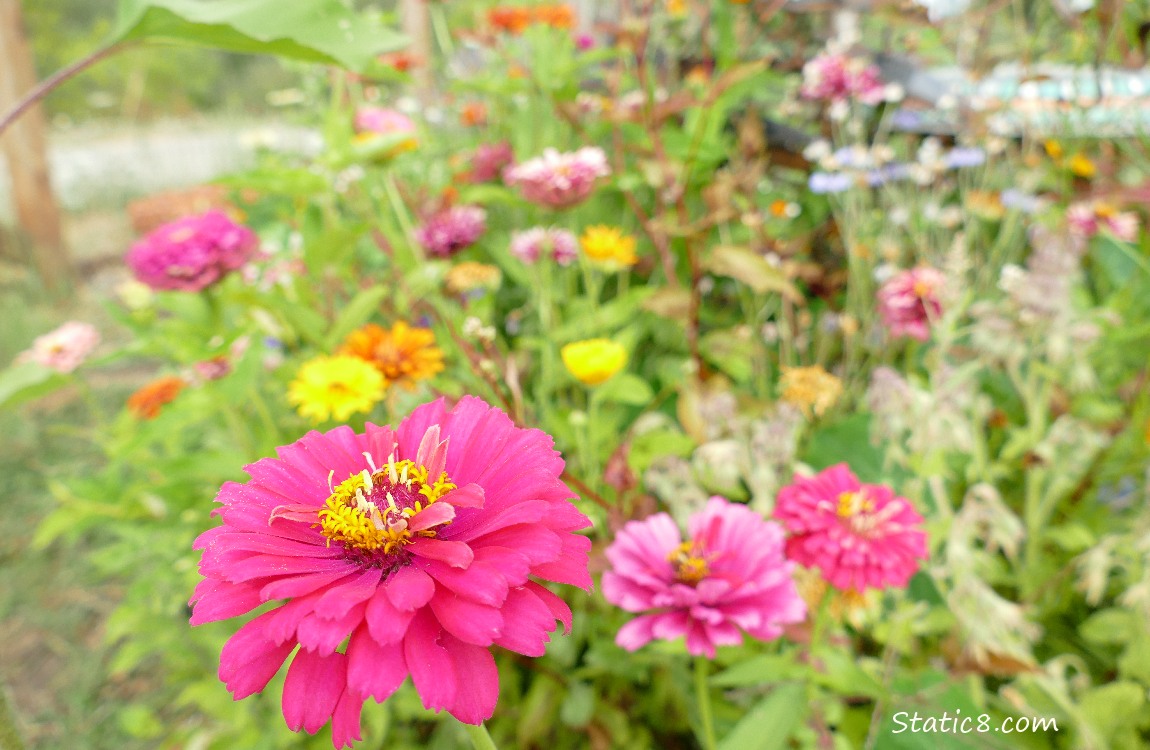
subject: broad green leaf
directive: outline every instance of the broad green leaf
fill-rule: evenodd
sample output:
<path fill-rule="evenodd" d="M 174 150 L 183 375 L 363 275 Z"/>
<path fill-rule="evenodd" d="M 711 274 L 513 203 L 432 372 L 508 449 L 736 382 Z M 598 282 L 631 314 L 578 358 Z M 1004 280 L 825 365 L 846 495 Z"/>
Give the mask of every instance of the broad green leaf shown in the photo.
<path fill-rule="evenodd" d="M 32 362 L 15 365 L 0 372 L 0 408 L 13 406 L 21 402 L 33 399 L 54 391 L 70 382 L 68 378 L 51 369 Z"/>
<path fill-rule="evenodd" d="M 349 334 L 354 330 L 365 323 L 379 306 L 388 290 L 383 286 L 374 286 L 360 291 L 342 310 L 325 340 L 326 348 L 332 351 Z"/>
<path fill-rule="evenodd" d="M 740 687 L 770 684 L 798 678 L 803 674 L 805 668 L 797 663 L 791 655 L 783 654 L 763 654 L 738 663 L 711 678 L 711 684 L 722 687 Z"/>
<path fill-rule="evenodd" d="M 719 750 L 782 750 L 790 746 L 789 740 L 792 733 L 804 720 L 808 710 L 805 687 L 800 684 L 786 684 L 780 686 L 751 710 L 719 744 Z"/>
<path fill-rule="evenodd" d="M 643 379 L 633 374 L 627 373 L 621 373 L 595 389 L 592 397 L 599 402 L 612 402 L 636 406 L 643 406 L 649 403 L 654 397 L 654 393 L 650 385 Z"/>
<path fill-rule="evenodd" d="M 166 41 L 254 54 L 268 54 L 306 61 L 338 65 L 357 71 L 363 70 L 381 53 L 402 48 L 407 40 L 395 31 L 370 25 L 338 0 L 120 0 L 118 18 L 112 34 L 112 42 L 139 41 Z"/>

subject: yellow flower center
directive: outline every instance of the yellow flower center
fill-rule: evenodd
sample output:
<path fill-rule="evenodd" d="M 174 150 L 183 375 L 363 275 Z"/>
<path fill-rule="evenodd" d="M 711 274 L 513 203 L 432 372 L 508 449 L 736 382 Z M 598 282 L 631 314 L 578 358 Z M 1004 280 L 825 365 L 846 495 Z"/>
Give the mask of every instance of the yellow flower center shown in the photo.
<path fill-rule="evenodd" d="M 839 495 L 838 501 L 837 514 L 840 518 L 847 519 L 853 518 L 862 514 L 868 514 L 874 511 L 875 507 L 874 502 L 868 498 L 861 492 L 844 492 Z"/>
<path fill-rule="evenodd" d="M 676 579 L 681 582 L 693 585 L 699 582 L 708 576 L 710 572 L 707 558 L 698 544 L 693 541 L 687 541 L 677 546 L 666 559 L 675 565 Z"/>
<path fill-rule="evenodd" d="M 413 532 L 408 528 L 410 519 L 456 487 L 444 471 L 433 482 L 428 476 L 428 469 L 409 460 L 396 461 L 393 455 L 383 469 L 358 472 L 336 486 L 318 513 L 321 529 L 329 544 L 334 541 L 349 549 L 391 556 L 418 537 L 436 537 L 436 531 L 432 528 Z"/>

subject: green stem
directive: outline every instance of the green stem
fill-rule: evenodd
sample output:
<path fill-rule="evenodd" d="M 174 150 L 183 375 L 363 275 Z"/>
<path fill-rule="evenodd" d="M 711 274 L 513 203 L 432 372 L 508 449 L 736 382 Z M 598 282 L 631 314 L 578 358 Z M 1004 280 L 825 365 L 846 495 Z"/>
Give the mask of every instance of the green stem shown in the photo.
<path fill-rule="evenodd" d="M 475 750 L 498 750 L 496 746 L 484 724 L 474 725 L 462 723 L 470 739 Z"/>
<path fill-rule="evenodd" d="M 701 742 L 704 750 L 716 750 L 717 745 L 715 736 L 713 715 L 709 690 L 707 682 L 709 663 L 704 657 L 696 657 L 694 664 L 694 671 L 696 695 L 702 728 Z"/>
<path fill-rule="evenodd" d="M 6 693 L 6 688 L 0 683 L 0 750 L 24 750 L 25 746 L 23 742 L 17 725 L 15 716 L 9 704 Z"/>

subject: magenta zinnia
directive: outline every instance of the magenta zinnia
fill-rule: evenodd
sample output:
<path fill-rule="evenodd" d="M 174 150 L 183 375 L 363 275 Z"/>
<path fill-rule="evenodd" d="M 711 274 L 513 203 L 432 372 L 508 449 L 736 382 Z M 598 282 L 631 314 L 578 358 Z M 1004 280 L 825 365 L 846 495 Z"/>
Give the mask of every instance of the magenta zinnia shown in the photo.
<path fill-rule="evenodd" d="M 250 482 L 224 484 L 218 496 L 223 524 L 202 534 L 194 545 L 203 551 L 200 570 L 205 577 L 194 593 L 193 625 L 245 614 L 266 602 L 282 602 L 241 627 L 222 650 L 219 675 L 237 700 L 262 690 L 298 645 L 287 672 L 281 703 L 288 727 L 315 733 L 331 719 L 335 747 L 350 746 L 360 735 L 359 716 L 366 697 L 384 701 L 410 676 L 424 706 L 476 725 L 492 715 L 499 694 L 492 644 L 528 656 L 541 656 L 557 619 L 570 629 L 572 613 L 564 601 L 537 581 L 552 581 L 591 589 L 587 555 L 591 540 L 575 533 L 591 523 L 569 500 L 575 496 L 560 478 L 564 464 L 546 433 L 516 427 L 508 416 L 477 398 L 465 397 L 449 412 L 442 400 L 419 407 L 395 429 L 368 424 L 363 435 L 344 425 L 326 433 L 313 432 L 246 468 Z"/>
<path fill-rule="evenodd" d="M 617 644 L 633 652 L 651 640 L 685 638 L 689 653 L 714 657 L 716 646 L 741 644 L 743 631 L 754 638 L 769 640 L 780 636 L 785 624 L 802 621 L 807 611 L 792 579 L 793 564 L 783 557 L 783 531 L 778 524 L 766 521 L 749 508 L 714 496 L 707 505 L 688 520 L 688 539 L 683 541 L 679 528 L 669 514 L 661 513 L 625 525 L 605 554 L 614 568 L 603 575 L 603 592 L 608 601 L 629 612 L 645 613 L 626 624 L 616 636 Z"/>
<path fill-rule="evenodd" d="M 416 241 L 433 257 L 446 258 L 452 256 L 475 243 L 486 230 L 486 211 L 478 206 L 453 206 L 431 215 L 415 232 Z"/>
<path fill-rule="evenodd" d="M 213 210 L 201 215 L 187 217 L 160 227 L 134 245 L 126 256 L 126 261 L 138 280 L 157 290 L 199 291 L 215 283 L 253 258 L 258 248 L 258 239 L 250 229 L 234 222 L 223 211 Z"/>
<path fill-rule="evenodd" d="M 787 557 L 805 566 L 819 568 L 824 578 L 838 590 L 861 592 L 868 588 L 904 587 L 919 568 L 918 560 L 927 558 L 926 535 L 921 527 L 923 520 L 907 499 L 896 496 L 891 488 L 881 485 L 862 484 L 845 464 L 837 464 L 812 477 L 797 479 L 778 493 L 774 517 L 785 524 L 790 534 L 786 548 Z"/>

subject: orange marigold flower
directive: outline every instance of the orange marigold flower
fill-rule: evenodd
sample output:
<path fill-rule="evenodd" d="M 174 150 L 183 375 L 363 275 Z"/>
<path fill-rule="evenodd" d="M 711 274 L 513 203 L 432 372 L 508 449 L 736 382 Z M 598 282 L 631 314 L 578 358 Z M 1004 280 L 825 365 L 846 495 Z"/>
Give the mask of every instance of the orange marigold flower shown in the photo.
<path fill-rule="evenodd" d="M 404 321 L 397 321 L 390 330 L 374 324 L 368 324 L 350 334 L 338 353 L 354 356 L 370 363 L 381 373 L 389 384 L 398 383 L 409 389 L 413 389 L 416 381 L 429 378 L 444 369 L 444 354 L 436 345 L 433 331 L 425 328 L 412 327 Z"/>
<path fill-rule="evenodd" d="M 158 379 L 142 387 L 128 398 L 127 405 L 130 411 L 139 419 L 153 419 L 159 415 L 163 406 L 174 400 L 179 393 L 187 384 L 183 379 L 175 376 L 166 376 Z"/>

